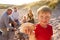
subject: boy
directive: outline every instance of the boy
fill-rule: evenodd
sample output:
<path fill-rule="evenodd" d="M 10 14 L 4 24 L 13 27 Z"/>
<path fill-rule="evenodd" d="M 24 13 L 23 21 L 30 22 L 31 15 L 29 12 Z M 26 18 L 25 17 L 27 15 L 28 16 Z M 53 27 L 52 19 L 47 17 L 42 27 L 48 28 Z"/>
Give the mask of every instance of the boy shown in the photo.
<path fill-rule="evenodd" d="M 36 40 L 51 40 L 53 34 L 52 27 L 53 26 L 49 25 L 49 21 L 51 16 L 51 12 L 52 13 L 50 8 L 47 6 L 41 6 L 43 7 L 39 8 L 37 12 L 38 12 L 38 18 L 39 22 L 36 26 L 35 33 Z"/>
<path fill-rule="evenodd" d="M 34 32 L 35 26 L 33 23 L 23 23 L 19 28 L 21 33 L 23 33 L 23 37 L 27 40 L 35 40 L 35 36 L 33 30 Z"/>

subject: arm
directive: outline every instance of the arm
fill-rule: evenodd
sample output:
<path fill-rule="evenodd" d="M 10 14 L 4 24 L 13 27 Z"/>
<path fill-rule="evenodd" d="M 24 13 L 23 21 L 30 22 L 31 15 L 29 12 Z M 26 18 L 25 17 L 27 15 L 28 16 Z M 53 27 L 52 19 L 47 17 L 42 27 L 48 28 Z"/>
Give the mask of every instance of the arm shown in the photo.
<path fill-rule="evenodd" d="M 13 14 L 11 14 L 10 17 L 12 21 L 14 21 Z"/>
<path fill-rule="evenodd" d="M 51 40 L 53 39 L 53 29 L 51 25 Z"/>
<path fill-rule="evenodd" d="M 13 16 L 13 14 L 11 14 L 10 17 L 9 17 L 14 25 L 18 25 L 17 24 L 14 19 Z"/>
<path fill-rule="evenodd" d="M 20 15 L 17 11 L 18 16 L 17 14 L 17 19 L 20 20 Z"/>
<path fill-rule="evenodd" d="M 9 25 L 9 21 L 8 17 L 5 17 L 3 18 L 5 26 L 10 29 L 12 29 L 14 28 Z"/>
<path fill-rule="evenodd" d="M 29 40 L 36 40 L 35 33 L 33 31 L 31 35 L 29 35 Z"/>
<path fill-rule="evenodd" d="M 51 36 L 51 40 L 53 40 L 53 36 Z"/>

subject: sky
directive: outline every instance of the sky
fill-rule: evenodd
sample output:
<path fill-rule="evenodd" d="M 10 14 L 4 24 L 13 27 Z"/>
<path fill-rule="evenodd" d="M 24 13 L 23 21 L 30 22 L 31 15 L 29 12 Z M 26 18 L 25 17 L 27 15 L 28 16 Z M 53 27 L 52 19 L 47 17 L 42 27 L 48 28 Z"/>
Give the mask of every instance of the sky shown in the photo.
<path fill-rule="evenodd" d="M 10 4 L 17 5 L 21 5 L 26 3 L 27 4 L 33 2 L 40 1 L 38 0 L 0 0 L 0 4 Z"/>

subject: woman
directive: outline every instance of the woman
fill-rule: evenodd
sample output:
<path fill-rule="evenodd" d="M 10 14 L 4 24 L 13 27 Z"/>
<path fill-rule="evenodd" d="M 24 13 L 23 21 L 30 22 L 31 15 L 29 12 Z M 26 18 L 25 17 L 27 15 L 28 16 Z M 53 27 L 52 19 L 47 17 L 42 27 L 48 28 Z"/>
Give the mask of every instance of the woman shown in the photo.
<path fill-rule="evenodd" d="M 28 22 L 33 23 L 34 23 L 34 20 L 32 10 L 30 9 L 28 13 L 27 20 Z"/>

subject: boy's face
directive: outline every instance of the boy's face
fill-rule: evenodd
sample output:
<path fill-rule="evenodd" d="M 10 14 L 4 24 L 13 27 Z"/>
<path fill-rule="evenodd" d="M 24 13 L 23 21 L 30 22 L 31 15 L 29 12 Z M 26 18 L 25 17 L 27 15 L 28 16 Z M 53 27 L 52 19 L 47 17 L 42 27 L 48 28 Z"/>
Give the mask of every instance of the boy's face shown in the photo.
<path fill-rule="evenodd" d="M 51 16 L 50 12 L 39 12 L 38 18 L 39 22 L 45 25 L 46 24 L 48 24 Z"/>

